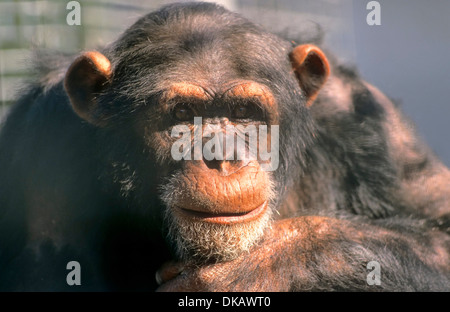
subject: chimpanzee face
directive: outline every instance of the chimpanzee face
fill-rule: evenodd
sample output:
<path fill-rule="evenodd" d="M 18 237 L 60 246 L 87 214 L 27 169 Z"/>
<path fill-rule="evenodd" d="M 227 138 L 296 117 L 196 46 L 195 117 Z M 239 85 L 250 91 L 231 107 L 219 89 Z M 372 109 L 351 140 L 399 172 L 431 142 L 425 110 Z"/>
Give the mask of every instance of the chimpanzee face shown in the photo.
<path fill-rule="evenodd" d="M 185 51 L 184 62 L 179 62 L 170 70 L 181 73 L 177 77 L 183 77 L 182 72 L 196 73 L 189 80 L 169 82 L 153 97 L 146 113 L 149 117 L 140 120 L 138 133 L 145 133 L 145 142 L 156 155 L 162 166 L 170 162 L 171 169 L 161 186 L 161 197 L 167 208 L 166 213 L 170 235 L 175 242 L 181 255 L 189 258 L 230 259 L 247 250 L 262 234 L 271 219 L 272 210 L 269 206 L 274 193 L 272 173 L 279 164 L 277 99 L 269 86 L 236 71 L 224 68 L 220 71 L 214 71 L 208 64 L 203 67 L 198 59 L 200 47 L 196 47 L 195 53 Z M 232 63 L 227 57 L 228 53 L 221 53 L 225 63 Z"/>
<path fill-rule="evenodd" d="M 171 239 L 175 242 L 180 256 L 191 259 L 225 260 L 231 259 L 248 250 L 261 236 L 271 219 L 278 187 L 275 175 L 280 162 L 280 126 L 288 127 L 287 106 L 309 106 L 328 75 L 328 63 L 322 52 L 315 46 L 303 45 L 292 48 L 285 42 L 236 16 L 229 16 L 237 25 L 216 27 L 210 17 L 211 28 L 205 29 L 203 16 L 201 26 L 192 20 L 177 18 L 162 25 L 155 25 L 150 15 L 137 22 L 140 27 L 131 28 L 111 50 L 111 60 L 97 52 L 88 52 L 79 57 L 68 70 L 65 85 L 75 111 L 83 118 L 102 129 L 112 122 L 111 113 L 127 119 L 130 111 L 139 111 L 139 117 L 132 122 L 136 134 L 153 156 L 164 175 L 159 184 L 161 198 L 166 207 L 165 213 Z M 131 41 L 134 49 L 125 49 Z"/>

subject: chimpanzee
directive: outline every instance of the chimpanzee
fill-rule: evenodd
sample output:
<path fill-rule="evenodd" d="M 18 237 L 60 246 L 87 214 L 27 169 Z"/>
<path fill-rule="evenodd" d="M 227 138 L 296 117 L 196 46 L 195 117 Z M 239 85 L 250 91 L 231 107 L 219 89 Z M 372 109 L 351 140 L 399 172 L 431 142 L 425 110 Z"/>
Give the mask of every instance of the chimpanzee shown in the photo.
<path fill-rule="evenodd" d="M 141 18 L 113 43 L 100 51 L 85 52 L 76 57 L 39 56 L 40 79 L 24 91 L 2 127 L 0 141 L 0 290 L 139 290 L 150 289 L 167 290 L 252 290 L 256 291 L 349 290 L 449 290 L 450 238 L 448 233 L 449 171 L 421 145 L 395 106 L 379 91 L 359 78 L 355 71 L 341 66 L 328 59 L 320 48 L 310 43 L 295 44 L 270 33 L 240 16 L 212 3 L 185 3 L 166 6 Z M 267 160 L 259 154 L 253 158 L 228 157 L 251 151 L 250 133 L 234 132 L 231 137 L 241 137 L 243 144 L 225 145 L 226 158 L 197 156 L 196 147 L 208 144 L 201 132 L 214 126 L 214 136 L 228 136 L 232 128 L 253 127 L 268 135 L 259 137 L 257 152 L 265 146 L 278 146 L 279 160 L 273 170 L 266 170 Z M 188 147 L 183 159 L 173 158 L 174 147 L 181 137 L 173 129 L 187 129 Z M 69 261 L 77 261 L 81 267 L 81 285 L 68 285 Z M 372 281 L 371 263 L 380 266 L 379 276 Z M 200 131 L 200 141 L 194 141 Z"/>

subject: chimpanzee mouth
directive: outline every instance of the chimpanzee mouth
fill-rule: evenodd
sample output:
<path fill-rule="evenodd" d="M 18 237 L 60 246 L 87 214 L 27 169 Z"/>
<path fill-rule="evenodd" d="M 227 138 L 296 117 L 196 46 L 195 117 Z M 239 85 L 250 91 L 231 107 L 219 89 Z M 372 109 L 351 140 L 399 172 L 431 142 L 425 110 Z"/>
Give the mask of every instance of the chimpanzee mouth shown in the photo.
<path fill-rule="evenodd" d="M 264 203 L 249 211 L 244 212 L 230 213 L 229 212 L 223 213 L 213 213 L 209 212 L 199 211 L 177 207 L 177 210 L 187 217 L 200 221 L 219 224 L 232 224 L 252 221 L 260 218 L 265 212 L 268 206 L 268 201 L 265 201 Z"/>

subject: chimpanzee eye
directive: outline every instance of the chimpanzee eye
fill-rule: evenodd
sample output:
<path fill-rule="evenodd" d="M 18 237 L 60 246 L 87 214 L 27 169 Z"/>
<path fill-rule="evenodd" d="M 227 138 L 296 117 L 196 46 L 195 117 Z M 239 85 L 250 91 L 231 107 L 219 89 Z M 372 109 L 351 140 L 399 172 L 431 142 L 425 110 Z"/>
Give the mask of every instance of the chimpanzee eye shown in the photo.
<path fill-rule="evenodd" d="M 244 119 L 252 117 L 254 113 L 254 109 L 252 105 L 247 105 L 241 104 L 234 107 L 232 113 L 232 117 L 235 118 L 240 119 Z"/>
<path fill-rule="evenodd" d="M 193 120 L 194 114 L 193 110 L 189 107 L 189 105 L 183 103 L 181 104 L 177 104 L 173 110 L 172 114 L 175 119 L 179 121 L 186 121 Z"/>

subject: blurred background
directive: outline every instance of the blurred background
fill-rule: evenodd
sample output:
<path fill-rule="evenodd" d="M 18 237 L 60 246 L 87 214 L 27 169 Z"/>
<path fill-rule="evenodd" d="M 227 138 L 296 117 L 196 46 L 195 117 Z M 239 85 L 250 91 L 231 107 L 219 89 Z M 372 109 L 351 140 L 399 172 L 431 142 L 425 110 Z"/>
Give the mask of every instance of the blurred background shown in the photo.
<path fill-rule="evenodd" d="M 443 161 L 450 167 L 450 101 L 448 97 L 450 88 L 450 28 L 450 0 L 379 0 L 381 25 L 368 25 L 366 18 L 371 11 L 366 8 L 368 0 L 226 0 L 217 2 L 232 10 L 239 12 L 273 32 L 278 32 L 293 38 L 300 34 L 317 35 L 319 25 L 323 28 L 323 45 L 343 63 L 356 66 L 364 79 L 374 84 L 389 96 L 399 102 L 409 118 L 415 122 L 419 133 Z M 47 48 L 64 52 L 78 52 L 85 49 L 93 49 L 111 42 L 140 16 L 162 5 L 174 1 L 146 0 L 79 0 L 81 11 L 81 25 L 68 25 L 66 19 L 71 10 L 65 8 L 70 1 L 54 0 L 0 0 L 0 120 L 5 116 L 28 72 L 30 65 L 30 50 L 34 47 Z"/>

